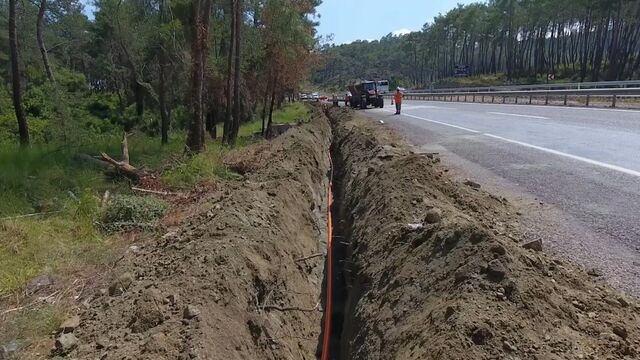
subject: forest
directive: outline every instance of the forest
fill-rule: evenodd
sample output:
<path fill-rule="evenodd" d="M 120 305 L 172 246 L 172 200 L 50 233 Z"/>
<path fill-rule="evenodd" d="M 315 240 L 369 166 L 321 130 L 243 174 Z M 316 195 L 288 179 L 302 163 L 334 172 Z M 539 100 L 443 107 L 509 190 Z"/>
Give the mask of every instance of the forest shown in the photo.
<path fill-rule="evenodd" d="M 315 13 L 320 0 L 95 0 L 0 0 L 0 147 L 0 351 L 0 358 L 6 358 L 5 349 L 29 348 L 29 360 L 50 350 L 50 338 L 76 303 L 57 289 L 41 299 L 42 284 L 60 289 L 76 288 L 113 266 L 123 252 L 160 230 L 159 222 L 176 202 L 199 198 L 203 187 L 242 178 L 222 162 L 227 154 L 271 136 L 275 125 L 308 121 L 308 107 L 285 100 L 308 79 L 310 68 L 317 62 Z"/>
<path fill-rule="evenodd" d="M 0 28 L 7 29 L 0 36 L 0 79 L 5 90 L 0 93 L 0 142 L 9 143 L 19 139 L 21 145 L 62 142 L 66 144 L 84 142 L 93 137 L 116 132 L 137 130 L 167 143 L 172 131 L 186 131 L 186 144 L 189 151 L 198 152 L 204 148 L 206 132 L 215 139 L 218 125 L 224 130 L 222 136 L 225 143 L 234 144 L 240 124 L 252 120 L 256 114 L 267 120 L 287 93 L 292 91 L 305 76 L 313 56 L 315 24 L 311 19 L 319 0 L 235 0 L 223 1 L 201 0 L 99 0 L 95 2 L 94 19 L 89 19 L 83 11 L 83 4 L 77 0 L 44 0 L 34 1 L 1 0 Z"/>
<path fill-rule="evenodd" d="M 388 35 L 377 41 L 361 41 L 340 45 L 325 44 L 322 51 L 326 55 L 324 66 L 313 75 L 314 83 L 342 89 L 347 82 L 361 78 L 383 78 L 391 80 L 392 84 L 422 89 L 433 85 L 492 85 L 545 82 L 550 73 L 556 81 L 595 81 L 631 79 L 640 77 L 640 1 L 630 0 L 491 0 L 457 7 L 425 24 L 422 30 L 401 36 Z M 456 67 L 468 68 L 468 77 L 456 77 Z"/>

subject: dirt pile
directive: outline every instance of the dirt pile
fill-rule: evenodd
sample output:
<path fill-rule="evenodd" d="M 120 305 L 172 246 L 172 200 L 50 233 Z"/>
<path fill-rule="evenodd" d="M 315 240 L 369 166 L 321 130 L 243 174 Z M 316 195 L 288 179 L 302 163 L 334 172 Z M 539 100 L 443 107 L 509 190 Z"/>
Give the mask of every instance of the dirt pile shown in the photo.
<path fill-rule="evenodd" d="M 321 314 L 320 297 L 323 273 L 323 256 L 310 256 L 324 253 L 327 173 L 329 166 L 330 127 L 324 116 L 318 112 L 312 122 L 291 129 L 271 142 L 256 145 L 230 155 L 227 164 L 244 175 L 242 180 L 222 182 L 203 192 L 197 202 L 171 217 L 185 220 L 172 228 L 168 228 L 154 240 L 131 253 L 115 268 L 112 285 L 96 293 L 73 333 L 74 343 L 60 348 L 69 358 L 92 359 L 313 359 L 318 340 Z"/>
<path fill-rule="evenodd" d="M 385 126 L 342 109 L 330 109 L 329 114 L 334 125 L 333 159 L 336 169 L 335 176 L 341 180 L 336 190 L 335 217 L 340 219 L 342 241 L 349 245 L 344 254 L 346 281 L 345 317 L 341 337 L 340 359 L 640 359 L 640 308 L 638 304 L 603 285 L 596 284 L 585 272 L 572 265 L 545 255 L 536 244 L 520 244 L 514 209 L 505 201 L 484 192 L 472 181 L 465 184 L 451 182 L 435 155 L 416 153 Z"/>

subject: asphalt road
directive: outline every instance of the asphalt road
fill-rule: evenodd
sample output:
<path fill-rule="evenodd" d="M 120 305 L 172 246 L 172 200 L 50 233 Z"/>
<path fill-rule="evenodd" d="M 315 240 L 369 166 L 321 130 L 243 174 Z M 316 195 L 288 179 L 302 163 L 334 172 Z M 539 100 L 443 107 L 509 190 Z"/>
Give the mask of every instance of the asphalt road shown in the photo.
<path fill-rule="evenodd" d="M 428 152 L 440 153 L 444 162 L 452 168 L 455 176 L 474 179 L 489 191 L 506 197 L 522 209 L 521 223 L 528 238 L 533 239 L 541 238 L 547 249 L 588 269 L 595 268 L 604 274 L 603 279 L 627 293 L 640 297 L 640 111 L 535 106 L 436 102 L 426 101 L 404 101 L 403 115 L 395 116 L 391 108 L 366 110 L 368 116 L 381 120 L 404 133 L 410 142 Z"/>

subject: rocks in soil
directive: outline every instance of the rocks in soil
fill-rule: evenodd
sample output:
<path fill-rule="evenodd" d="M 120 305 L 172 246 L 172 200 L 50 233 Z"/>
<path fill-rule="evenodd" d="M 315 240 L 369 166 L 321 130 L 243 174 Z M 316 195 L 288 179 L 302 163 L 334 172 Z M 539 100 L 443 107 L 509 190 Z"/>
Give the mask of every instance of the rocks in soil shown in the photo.
<path fill-rule="evenodd" d="M 475 345 L 485 345 L 493 338 L 493 334 L 487 326 L 483 325 L 473 330 L 473 331 L 471 335 L 471 339 Z"/>
<path fill-rule="evenodd" d="M 593 277 L 601 277 L 603 276 L 603 272 L 599 269 L 595 268 L 590 268 L 587 272 L 587 274 Z"/>
<path fill-rule="evenodd" d="M 60 326 L 58 330 L 61 333 L 66 333 L 73 332 L 76 328 L 80 326 L 80 318 L 77 314 L 65 320 Z"/>
<path fill-rule="evenodd" d="M 624 296 L 619 296 L 618 299 L 617 298 L 619 304 L 623 307 L 628 307 L 630 304 Z"/>
<path fill-rule="evenodd" d="M 506 341 L 503 341 L 503 349 L 509 352 L 517 352 L 518 350 L 519 349 L 508 341 L 504 340 Z"/>
<path fill-rule="evenodd" d="M 622 338 L 622 339 L 626 339 L 628 335 L 627 329 L 622 325 L 614 325 L 612 329 L 614 334 Z"/>
<path fill-rule="evenodd" d="M 129 327 L 133 333 L 140 333 L 146 331 L 159 325 L 165 320 L 164 314 L 161 307 L 161 302 L 157 293 L 157 292 L 151 289 L 146 289 L 134 303 L 134 308 L 133 315 L 129 323 Z"/>
<path fill-rule="evenodd" d="M 481 187 L 482 186 L 478 183 L 469 179 L 467 179 L 464 181 L 464 185 L 466 185 L 470 187 L 475 190 L 479 190 Z"/>
<path fill-rule="evenodd" d="M 183 313 L 183 318 L 188 319 L 192 319 L 198 317 L 200 314 L 200 310 L 196 307 L 193 305 L 188 305 L 184 308 Z"/>
<path fill-rule="evenodd" d="M 489 262 L 487 266 L 487 274 L 491 280 L 500 281 L 506 276 L 507 271 L 505 267 L 499 259 L 494 259 Z"/>
<path fill-rule="evenodd" d="M 9 342 L 0 346 L 0 360 L 8 360 L 12 358 L 16 354 L 19 349 L 19 344 L 17 340 L 13 340 Z"/>
<path fill-rule="evenodd" d="M 430 224 L 435 224 L 440 222 L 442 217 L 442 213 L 440 209 L 435 208 L 431 208 L 426 212 L 425 217 L 425 223 Z"/>
<path fill-rule="evenodd" d="M 506 254 L 506 250 L 503 245 L 497 244 L 493 244 L 492 246 L 491 244 L 490 251 L 493 253 L 497 255 L 502 256 Z"/>
<path fill-rule="evenodd" d="M 58 353 L 67 354 L 78 346 L 79 342 L 78 338 L 74 334 L 70 333 L 64 333 L 59 335 L 55 342 L 55 347 Z"/>
<path fill-rule="evenodd" d="M 43 274 L 32 279 L 26 284 L 25 290 L 28 295 L 33 294 L 42 289 L 54 285 L 55 282 L 53 277 L 47 274 Z"/>
<path fill-rule="evenodd" d="M 532 250 L 538 252 L 539 252 L 543 251 L 542 240 L 538 239 L 524 244 L 524 245 L 521 246 L 525 249 Z"/>
<path fill-rule="evenodd" d="M 409 231 L 415 231 L 420 230 L 424 227 L 422 223 L 411 223 L 406 225 L 406 229 Z"/>
<path fill-rule="evenodd" d="M 134 278 L 132 274 L 128 272 L 124 272 L 126 273 L 121 274 L 117 279 L 113 281 L 109 287 L 108 292 L 110 296 L 119 296 L 123 294 L 130 287 L 134 281 Z"/>

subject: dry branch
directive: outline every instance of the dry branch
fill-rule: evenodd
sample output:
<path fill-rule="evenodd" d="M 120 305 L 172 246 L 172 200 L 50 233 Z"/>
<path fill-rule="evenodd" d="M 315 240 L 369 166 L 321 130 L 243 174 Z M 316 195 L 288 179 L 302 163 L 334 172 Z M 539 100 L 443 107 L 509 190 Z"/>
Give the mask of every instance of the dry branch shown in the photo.
<path fill-rule="evenodd" d="M 294 260 L 294 262 L 300 262 L 304 261 L 318 257 L 324 256 L 324 253 L 318 253 Z"/>
<path fill-rule="evenodd" d="M 114 159 L 102 151 L 100 160 L 109 164 L 113 166 L 116 171 L 137 182 L 140 179 L 141 175 L 140 171 L 135 167 L 130 164 L 129 150 L 128 147 L 127 135 L 128 134 L 124 133 L 123 140 L 121 144 L 122 152 L 122 161 L 118 161 Z"/>

